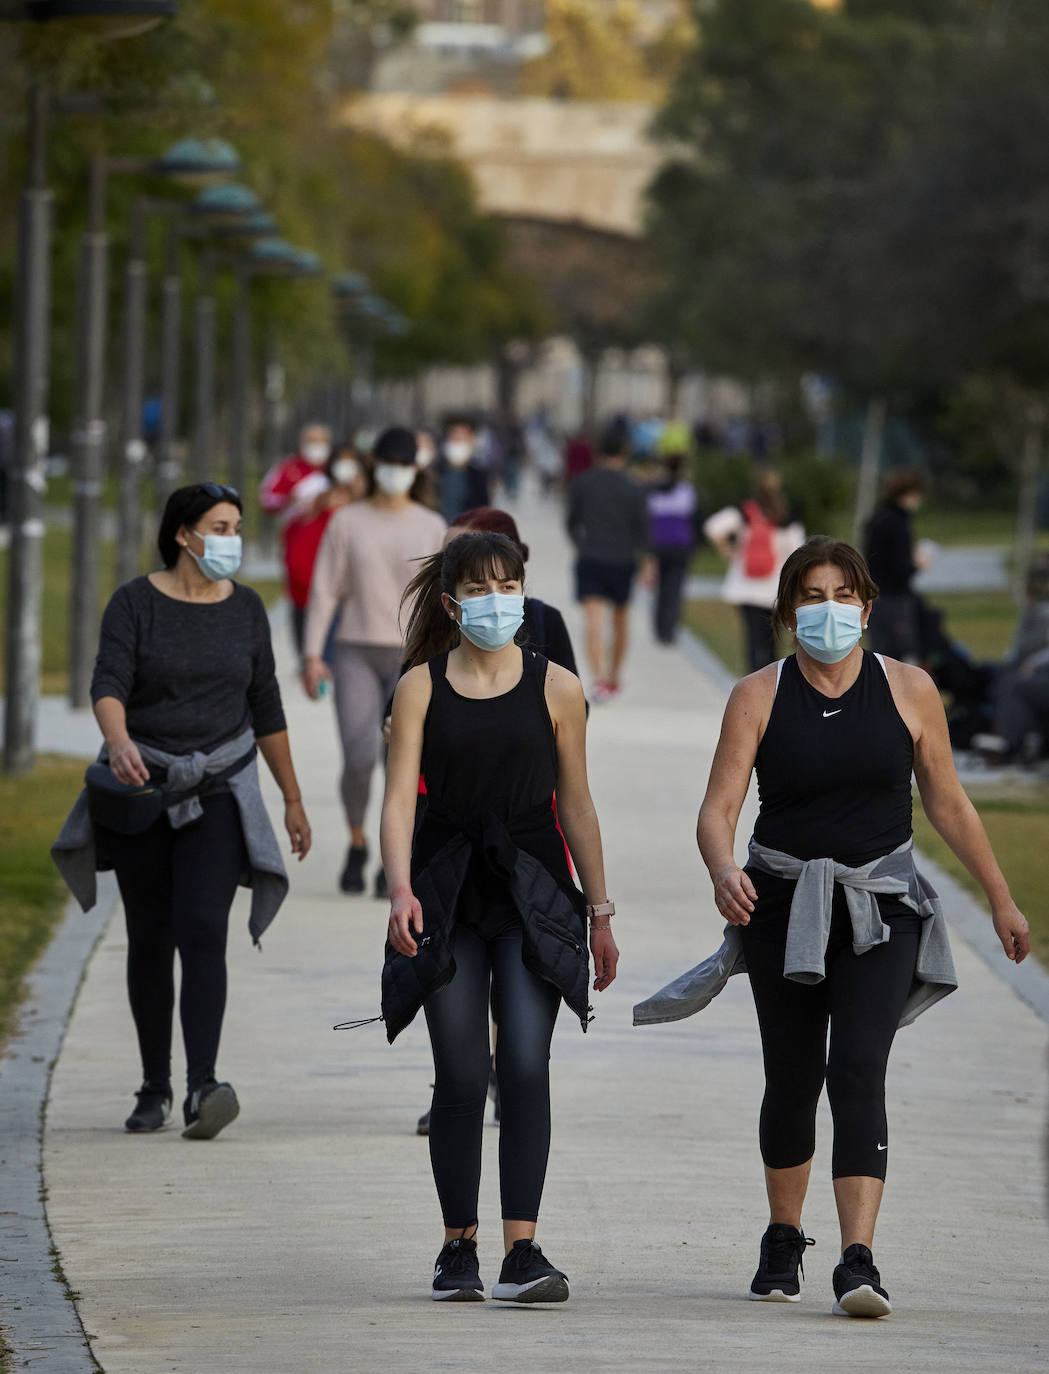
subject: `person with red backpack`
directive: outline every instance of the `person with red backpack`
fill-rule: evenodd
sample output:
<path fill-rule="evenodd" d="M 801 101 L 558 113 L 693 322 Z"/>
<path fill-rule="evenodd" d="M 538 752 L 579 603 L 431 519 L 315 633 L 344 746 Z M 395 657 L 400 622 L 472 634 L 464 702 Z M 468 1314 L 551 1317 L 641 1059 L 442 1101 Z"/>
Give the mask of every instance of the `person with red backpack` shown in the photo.
<path fill-rule="evenodd" d="M 776 659 L 772 617 L 780 570 L 787 557 L 805 541 L 804 527 L 791 516 L 778 471 L 764 467 L 753 474 L 751 497 L 739 506 L 728 506 L 712 514 L 703 525 L 704 535 L 729 562 L 721 592 L 722 600 L 739 607 L 743 622 L 747 672 L 755 672 Z"/>

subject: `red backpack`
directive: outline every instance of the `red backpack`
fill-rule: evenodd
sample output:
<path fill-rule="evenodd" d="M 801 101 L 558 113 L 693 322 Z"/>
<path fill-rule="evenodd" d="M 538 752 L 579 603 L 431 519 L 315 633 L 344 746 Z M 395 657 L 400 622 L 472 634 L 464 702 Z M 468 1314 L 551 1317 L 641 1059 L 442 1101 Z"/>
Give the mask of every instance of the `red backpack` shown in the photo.
<path fill-rule="evenodd" d="M 743 571 L 747 577 L 757 579 L 766 578 L 776 570 L 777 558 L 774 538 L 777 527 L 775 523 L 769 520 L 756 501 L 748 500 L 743 502 L 742 509 L 746 524 L 743 540 Z"/>

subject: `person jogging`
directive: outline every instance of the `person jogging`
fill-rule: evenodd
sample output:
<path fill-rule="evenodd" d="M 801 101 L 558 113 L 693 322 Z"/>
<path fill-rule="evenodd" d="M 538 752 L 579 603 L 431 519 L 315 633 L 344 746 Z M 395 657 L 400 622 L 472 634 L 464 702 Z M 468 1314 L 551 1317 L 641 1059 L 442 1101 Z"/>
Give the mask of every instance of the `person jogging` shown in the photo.
<path fill-rule="evenodd" d="M 939 899 L 915 868 L 911 822 L 913 769 L 927 816 L 986 892 L 1005 954 L 1019 962 L 1029 951 L 1029 933 L 991 851 L 984 829 L 954 770 L 944 710 L 934 683 L 922 670 L 859 648 L 878 591 L 854 547 L 817 535 L 790 556 L 782 569 L 775 612 L 778 623 L 797 638 L 795 654 L 737 682 L 729 701 L 698 825 L 698 843 L 713 882 L 716 906 L 728 923 L 721 952 L 635 1010 L 635 1021 L 674 1019 L 704 1006 L 733 972 L 747 971 L 763 1040 L 766 1085 L 758 1131 L 770 1211 L 750 1296 L 765 1301 L 799 1301 L 801 1260 L 811 1242 L 802 1231 L 802 1213 L 814 1150 L 816 1106 L 825 1082 L 834 1122 L 832 1168 L 842 1253 L 832 1275 L 836 1312 L 853 1317 L 882 1317 L 892 1309 L 872 1253 L 890 1146 L 885 1109 L 885 1073 L 895 1031 L 954 989 L 956 980 Z M 755 768 L 761 804 L 745 868 L 736 865 L 733 849 L 738 816 Z"/>
<path fill-rule="evenodd" d="M 381 433 L 374 444 L 370 495 L 335 512 L 325 530 L 314 567 L 305 632 L 304 687 L 315 698 L 323 680 L 333 677 L 335 705 L 343 757 L 340 789 L 350 841 L 338 884 L 344 893 L 363 893 L 368 849 L 364 826 L 374 768 L 379 756 L 384 710 L 397 682 L 402 659 L 401 597 L 412 575 L 413 559 L 432 553 L 440 547 L 446 526 L 440 516 L 413 500 L 410 494 L 417 478 L 416 437 L 412 431 L 394 426 Z M 336 614 L 334 675 L 322 656 L 330 626 Z M 380 869 L 374 877 L 376 898 L 386 898 L 385 873 Z"/>
<path fill-rule="evenodd" d="M 649 542 L 649 518 L 645 491 L 625 472 L 628 444 L 626 427 L 612 427 L 604 437 L 596 465 L 573 482 L 569 490 L 566 526 L 576 550 L 576 594 L 585 615 L 585 652 L 593 683 L 589 698 L 598 703 L 612 700 L 620 693 L 620 678 L 628 647 L 629 606 L 638 561 Z M 611 620 L 611 643 L 606 650 L 606 621 Z"/>
<path fill-rule="evenodd" d="M 383 1014 L 390 1043 L 424 1007 L 436 1068 L 429 1137 L 431 1161 L 446 1230 L 430 1292 L 437 1301 L 483 1300 L 477 1250 L 481 1143 L 489 1074 L 488 1011 L 491 997 L 500 1023 L 495 1062 L 501 1102 L 499 1164 L 505 1258 L 492 1297 L 522 1303 L 566 1301 L 568 1278 L 547 1260 L 534 1240 L 550 1145 L 549 1054 L 555 1019 L 563 999 L 585 1028 L 590 1018 L 585 919 L 589 919 L 595 990 L 604 991 L 616 976 L 618 953 L 610 925 L 615 906 L 607 899 L 599 828 L 586 777 L 584 699 L 579 679 L 513 640 L 523 620 L 524 563 L 519 546 L 503 535 L 464 533 L 425 563 L 409 588 L 408 652 L 413 665 L 395 693 L 382 837 L 383 859 L 390 883 L 391 909 L 383 985 Z M 556 787 L 560 822 L 583 883 L 583 894 L 574 886 L 551 804 Z M 429 804 L 413 844 L 419 771 L 426 777 Z"/>

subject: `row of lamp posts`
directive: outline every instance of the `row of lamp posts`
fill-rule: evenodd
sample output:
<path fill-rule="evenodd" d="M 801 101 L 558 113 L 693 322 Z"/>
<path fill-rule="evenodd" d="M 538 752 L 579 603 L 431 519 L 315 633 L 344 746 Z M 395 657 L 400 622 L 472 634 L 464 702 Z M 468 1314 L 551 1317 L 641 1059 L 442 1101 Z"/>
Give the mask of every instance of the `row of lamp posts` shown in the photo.
<path fill-rule="evenodd" d="M 249 188 L 218 184 L 201 192 L 186 213 L 177 203 L 140 196 L 133 206 L 125 280 L 123 427 L 118 510 L 118 578 L 123 581 L 137 572 L 141 535 L 140 483 L 146 451 L 142 431 L 147 283 L 144 224 L 151 213 L 169 216 L 162 295 L 160 356 L 161 398 L 156 472 L 158 501 L 163 501 L 180 477 L 177 453 L 181 307 L 180 246 L 186 238 L 201 241 L 194 332 L 192 474 L 199 478 L 207 474 L 214 455 L 216 331 L 214 279 L 217 266 L 231 260 L 236 276 L 233 335 L 230 454 L 231 482 L 243 486 L 251 353 L 250 288 L 255 276 L 308 277 L 322 274 L 320 259 L 277 238 L 274 223 Z M 15 451 L 11 474 L 9 567 L 5 635 L 4 772 L 21 773 L 32 768 L 41 666 L 43 496 L 49 439 L 48 404 L 52 194 L 47 185 L 46 126 L 49 104 L 46 88 L 35 82 L 28 100 L 28 180 L 19 200 L 16 314 Z M 108 246 L 105 215 L 105 181 L 114 173 L 147 172 L 194 184 L 235 173 L 240 161 L 227 144 L 185 140 L 155 163 L 95 157 L 91 166 L 88 226 L 82 241 L 80 257 L 70 664 L 70 697 L 74 707 L 88 704 L 98 602 L 100 522 L 105 462 L 104 379 Z M 62 21 L 106 39 L 142 32 L 177 12 L 172 0 L 0 0 L 0 20 Z M 265 448 L 275 456 L 279 440 L 280 368 L 272 338 L 267 340 Z"/>

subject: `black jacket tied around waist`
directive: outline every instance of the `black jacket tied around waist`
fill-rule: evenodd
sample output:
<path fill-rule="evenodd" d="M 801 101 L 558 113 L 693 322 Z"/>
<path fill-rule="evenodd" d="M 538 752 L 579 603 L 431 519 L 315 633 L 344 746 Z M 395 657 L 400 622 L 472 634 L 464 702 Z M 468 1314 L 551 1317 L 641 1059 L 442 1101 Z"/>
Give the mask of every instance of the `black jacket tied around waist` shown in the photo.
<path fill-rule="evenodd" d="M 397 952 L 387 941 L 382 980 L 382 1011 L 389 1043 L 412 1021 L 426 998 L 447 984 L 456 974 L 452 946 L 457 904 L 472 858 L 479 854 L 488 868 L 503 881 L 523 924 L 523 960 L 530 971 L 554 985 L 586 1031 L 591 1016 L 588 998 L 589 969 L 583 896 L 576 888 L 568 892 L 536 857 L 518 843 L 530 833 L 555 824 L 549 803 L 505 821 L 490 810 L 480 809 L 463 818 L 444 813 L 437 798 L 429 797 L 426 816 L 449 827 L 450 838 L 413 877 L 413 889 L 423 911 L 423 933 L 415 937 L 419 950 L 413 958 Z"/>

